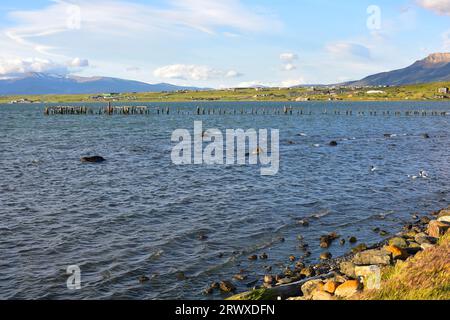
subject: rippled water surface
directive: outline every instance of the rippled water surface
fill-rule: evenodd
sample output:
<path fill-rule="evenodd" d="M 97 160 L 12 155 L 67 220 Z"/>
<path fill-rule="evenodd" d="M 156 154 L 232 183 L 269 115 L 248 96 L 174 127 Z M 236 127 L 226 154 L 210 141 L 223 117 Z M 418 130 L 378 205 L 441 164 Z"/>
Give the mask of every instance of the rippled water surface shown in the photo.
<path fill-rule="evenodd" d="M 202 297 L 202 290 L 214 281 L 229 279 L 243 268 L 249 276 L 248 280 L 236 284 L 240 290 L 248 289 L 245 285 L 265 274 L 263 266 L 272 265 L 276 273 L 289 264 L 289 255 L 301 256 L 296 236 L 303 235 L 313 254 L 306 262 L 316 262 L 321 252 L 318 239 L 323 233 L 335 231 L 344 237 L 355 236 L 362 242 L 373 243 L 383 239 L 371 229 L 396 230 L 415 213 L 424 214 L 449 204 L 450 116 L 383 116 L 382 111 L 405 111 L 409 110 L 450 111 L 450 103 L 400 103 L 305 103 L 292 105 L 312 115 L 193 115 L 196 104 L 174 104 L 158 105 L 183 110 L 168 115 L 124 116 L 44 116 L 42 105 L 0 105 L 0 298 L 67 299 L 139 299 L 224 298 L 217 294 L 211 297 Z M 280 172 L 277 176 L 262 177 L 258 166 L 174 166 L 170 159 L 172 130 L 179 128 L 193 129 L 193 120 L 202 120 L 205 128 L 280 128 Z M 261 106 L 269 109 L 282 108 L 282 103 L 206 103 L 202 106 L 231 110 Z M 66 267 L 78 264 L 82 271 L 82 290 L 71 291 L 66 288 Z M 108 161 L 103 164 L 89 165 L 80 163 L 80 156 L 103 155 Z M 265 261 L 249 262 L 247 256 L 267 252 L 270 258 Z M 321 114 L 325 110 L 353 110 L 353 116 Z M 336 257 L 349 250 L 349 246 L 334 245 L 330 251 Z M 412 179 L 407 175 L 417 175 L 420 170 L 428 171 L 429 179 Z M 309 228 L 300 227 L 296 221 L 307 218 L 311 223 Z M 138 278 L 145 275 L 152 279 L 141 285 Z M 334 148 L 326 146 L 332 139 L 340 143 Z M 179 272 L 185 272 L 186 280 L 176 279 Z M 424 140 L 423 133 L 428 133 L 432 138 Z M 370 116 L 368 111 L 376 111 L 378 116 Z M 370 166 L 376 166 L 378 170 L 371 173 Z M 207 239 L 200 240 L 199 235 L 206 235 Z"/>

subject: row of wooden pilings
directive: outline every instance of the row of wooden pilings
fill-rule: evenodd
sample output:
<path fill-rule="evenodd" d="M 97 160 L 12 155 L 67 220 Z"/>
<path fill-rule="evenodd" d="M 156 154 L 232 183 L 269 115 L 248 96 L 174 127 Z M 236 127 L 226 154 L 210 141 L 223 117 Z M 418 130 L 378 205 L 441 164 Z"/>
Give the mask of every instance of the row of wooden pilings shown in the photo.
<path fill-rule="evenodd" d="M 44 111 L 45 115 L 127 115 L 146 115 L 150 114 L 165 115 L 174 114 L 190 115 L 194 114 L 199 115 L 243 115 L 247 114 L 256 115 L 311 115 L 315 114 L 312 110 L 295 109 L 291 107 L 277 108 L 270 109 L 266 108 L 239 109 L 233 108 L 224 109 L 218 108 L 204 108 L 198 107 L 194 110 L 182 109 L 178 108 L 172 111 L 169 107 L 162 108 L 158 107 L 154 108 L 150 108 L 146 106 L 110 106 L 95 109 L 90 107 L 82 106 L 60 106 L 46 107 Z M 423 110 L 407 111 L 368 111 L 346 110 L 326 110 L 319 113 L 325 115 L 340 115 L 351 116 L 355 115 L 362 116 L 376 116 L 380 115 L 385 116 L 445 116 L 450 115 L 450 112 L 442 111 L 427 111 Z"/>

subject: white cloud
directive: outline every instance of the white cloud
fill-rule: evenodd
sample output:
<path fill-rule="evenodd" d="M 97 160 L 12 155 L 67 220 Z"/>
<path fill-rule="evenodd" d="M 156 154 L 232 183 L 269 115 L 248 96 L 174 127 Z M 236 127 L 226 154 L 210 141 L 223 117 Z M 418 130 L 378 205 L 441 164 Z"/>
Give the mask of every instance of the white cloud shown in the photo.
<path fill-rule="evenodd" d="M 21 59 L 20 57 L 15 59 L 0 59 L 0 75 L 14 75 L 27 73 L 31 72 L 44 73 L 48 73 L 64 75 L 68 73 L 68 69 L 66 65 L 56 63 L 50 60 L 45 59 L 33 58 Z"/>
<path fill-rule="evenodd" d="M 226 79 L 227 78 L 234 78 L 242 76 L 243 75 L 235 70 L 231 70 L 229 71 L 225 74 Z"/>
<path fill-rule="evenodd" d="M 77 68 L 88 67 L 89 65 L 89 61 L 86 59 L 75 58 L 67 63 L 69 67 Z"/>
<path fill-rule="evenodd" d="M 422 7 L 428 10 L 430 10 L 440 15 L 450 15 L 450 1 L 448 0 L 417 0 L 417 3 Z"/>
<path fill-rule="evenodd" d="M 234 70 L 224 71 L 201 65 L 196 65 L 174 64 L 175 65 L 170 65 L 159 68 L 154 71 L 154 76 L 164 79 L 175 79 L 188 80 L 203 81 L 212 79 L 223 78 L 232 78 L 237 77 L 241 75 L 240 73 Z"/>
<path fill-rule="evenodd" d="M 347 42 L 337 42 L 335 43 L 329 44 L 326 48 L 328 52 L 338 57 L 352 58 L 369 59 L 371 58 L 371 52 L 369 48 L 363 45 L 355 43 Z"/>
<path fill-rule="evenodd" d="M 284 65 L 283 66 L 283 70 L 287 71 L 291 71 L 296 69 L 297 68 L 294 64 L 288 63 Z"/>
<path fill-rule="evenodd" d="M 284 61 L 285 62 L 292 62 L 298 59 L 298 55 L 297 54 L 288 52 L 289 53 L 284 53 L 280 54 L 280 60 Z"/>
<path fill-rule="evenodd" d="M 294 63 L 297 59 L 298 61 L 298 55 L 295 53 L 289 52 L 284 53 L 280 54 L 280 59 L 283 63 L 282 68 L 284 71 L 292 71 L 296 69 L 297 68 L 295 64 Z"/>
<path fill-rule="evenodd" d="M 52 4 L 42 9 L 9 12 L 9 18 L 15 22 L 13 27 L 2 31 L 10 40 L 25 47 L 46 55 L 58 55 L 55 51 L 59 49 L 58 44 L 54 45 L 46 43 L 60 34 L 70 34 L 72 42 L 84 43 L 93 37 L 101 37 L 106 34 L 110 35 L 123 36 L 122 40 L 132 37 L 145 38 L 170 35 L 176 37 L 182 34 L 187 34 L 186 29 L 193 30 L 212 35 L 233 36 L 238 36 L 243 33 L 262 32 L 271 32 L 281 29 L 282 25 L 280 21 L 270 14 L 258 12 L 255 8 L 243 4 L 241 0 L 169 0 L 167 4 L 158 6 L 142 4 L 123 0 L 79 0 L 74 3 L 62 0 L 54 0 Z M 68 49 L 66 44 L 63 49 Z"/>

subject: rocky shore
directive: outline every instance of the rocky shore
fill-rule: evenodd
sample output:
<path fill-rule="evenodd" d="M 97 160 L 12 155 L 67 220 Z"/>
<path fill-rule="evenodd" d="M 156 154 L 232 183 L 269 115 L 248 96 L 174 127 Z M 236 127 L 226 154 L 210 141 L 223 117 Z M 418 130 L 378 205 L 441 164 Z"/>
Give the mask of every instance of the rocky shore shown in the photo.
<path fill-rule="evenodd" d="M 357 245 L 347 255 L 337 258 L 332 258 L 328 252 L 324 252 L 321 256 L 322 263 L 306 266 L 299 260 L 296 264 L 294 270 L 286 269 L 284 273 L 275 275 L 268 272 L 262 280 L 264 286 L 256 287 L 251 291 L 231 296 L 228 300 L 331 300 L 354 299 L 401 299 L 405 298 L 432 299 L 450 299 L 450 207 L 433 213 L 428 217 L 421 217 L 415 216 L 413 222 L 405 226 L 401 232 L 381 243 L 369 247 L 364 244 Z M 224 293 L 231 293 L 236 290 L 231 280 L 213 284 L 206 290 L 206 294 L 218 289 Z M 334 241 L 339 241 L 340 236 L 336 233 L 320 236 L 320 246 L 326 250 Z M 393 284 L 388 282 L 401 282 L 404 277 L 410 285 L 400 288 L 398 283 Z M 396 286 L 395 293 L 391 297 L 388 288 Z M 426 277 L 437 278 L 440 281 L 434 282 Z M 349 238 L 350 242 L 357 243 L 357 238 Z M 292 256 L 290 262 L 295 262 L 296 258 Z M 424 288 L 419 288 L 422 280 Z M 421 292 L 415 296 L 414 291 Z M 340 239 L 341 244 L 346 240 Z M 426 265 L 425 270 L 422 265 Z"/>

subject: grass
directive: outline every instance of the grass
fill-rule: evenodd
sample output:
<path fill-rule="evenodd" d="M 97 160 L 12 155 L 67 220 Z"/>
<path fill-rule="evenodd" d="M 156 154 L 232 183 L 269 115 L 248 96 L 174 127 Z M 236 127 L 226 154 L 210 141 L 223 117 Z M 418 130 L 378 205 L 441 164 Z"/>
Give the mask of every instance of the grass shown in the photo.
<path fill-rule="evenodd" d="M 270 88 L 257 90 L 253 88 L 233 90 L 185 91 L 176 92 L 140 93 L 125 93 L 115 97 L 114 101 L 123 103 L 130 102 L 176 102 L 199 101 L 295 101 L 298 99 L 308 98 L 313 101 L 326 101 L 330 99 L 349 101 L 388 101 L 411 100 L 442 100 L 439 96 L 437 89 L 441 87 L 450 87 L 450 82 L 412 85 L 395 87 L 381 88 L 322 88 L 318 87 L 313 90 L 310 88 Z M 0 103 L 7 103 L 11 101 L 25 98 L 32 101 L 37 101 L 45 103 L 99 102 L 106 103 L 110 99 L 95 99 L 96 94 L 88 95 L 84 94 L 82 95 L 31 95 L 9 96 L 0 96 Z M 368 90 L 380 90 L 385 92 L 378 94 L 367 94 Z"/>
<path fill-rule="evenodd" d="M 447 233 L 440 241 L 438 245 L 433 248 L 417 253 L 415 256 L 405 262 L 396 264 L 395 266 L 386 268 L 383 272 L 382 277 L 382 290 L 366 292 L 355 298 L 366 300 L 450 300 L 450 233 Z"/>

